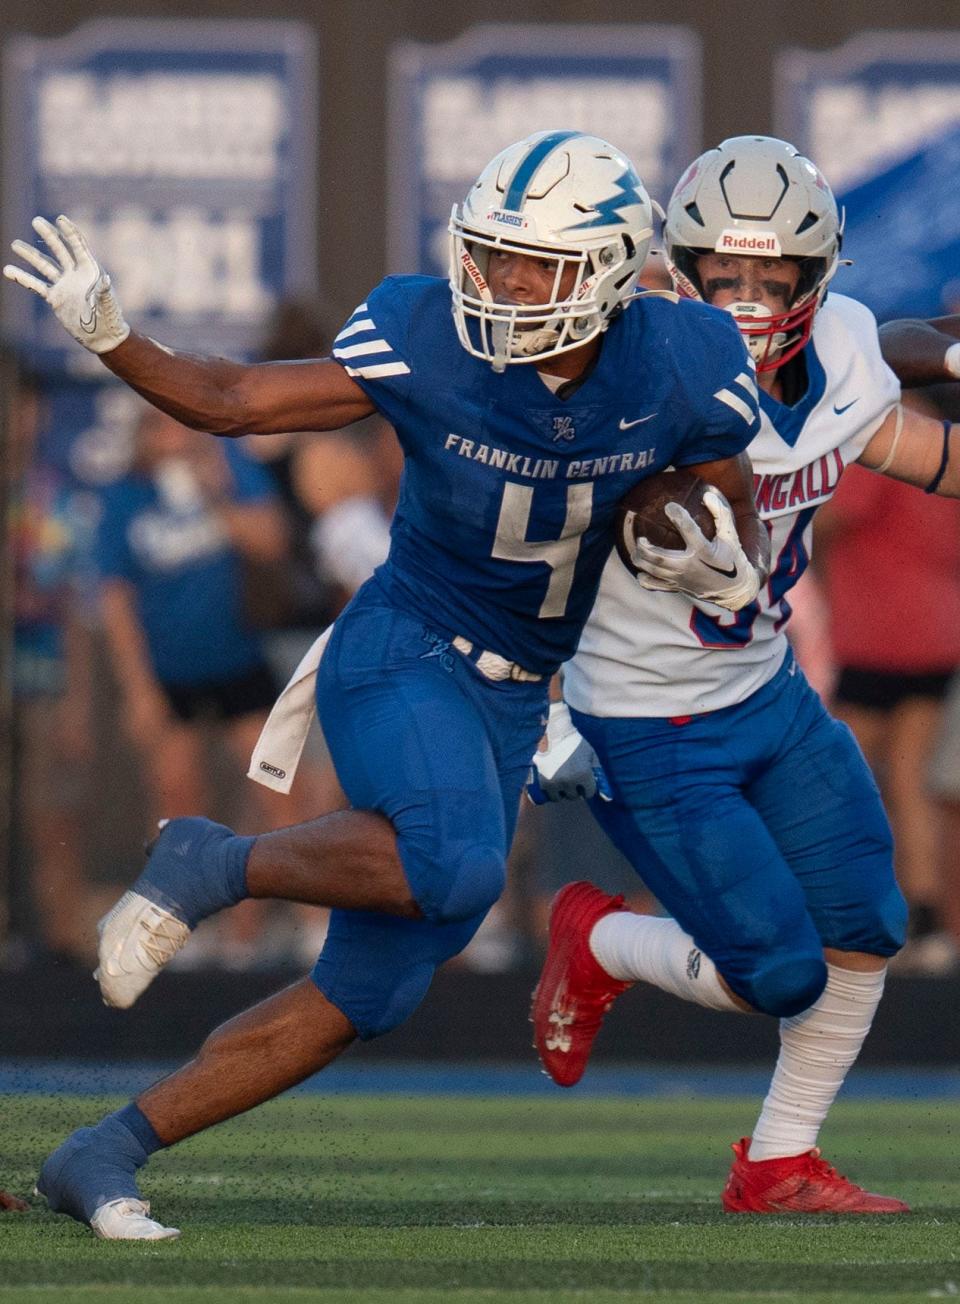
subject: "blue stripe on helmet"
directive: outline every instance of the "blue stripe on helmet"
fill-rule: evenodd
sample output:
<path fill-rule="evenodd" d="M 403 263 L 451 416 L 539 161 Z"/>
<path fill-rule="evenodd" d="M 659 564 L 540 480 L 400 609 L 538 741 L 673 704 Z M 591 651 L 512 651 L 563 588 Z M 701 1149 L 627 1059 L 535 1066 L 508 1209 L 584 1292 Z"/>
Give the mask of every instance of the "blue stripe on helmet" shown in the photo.
<path fill-rule="evenodd" d="M 504 210 L 519 211 L 529 186 L 539 166 L 551 152 L 566 141 L 583 133 L 573 131 L 557 131 L 547 135 L 535 144 L 519 164 L 509 184 L 503 203 Z"/>

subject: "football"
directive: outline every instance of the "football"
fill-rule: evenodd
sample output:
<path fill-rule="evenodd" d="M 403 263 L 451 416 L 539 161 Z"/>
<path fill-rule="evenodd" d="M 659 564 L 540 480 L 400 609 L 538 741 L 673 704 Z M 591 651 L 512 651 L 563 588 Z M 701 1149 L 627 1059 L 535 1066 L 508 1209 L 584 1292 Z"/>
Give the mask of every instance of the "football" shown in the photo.
<path fill-rule="evenodd" d="M 703 495 L 709 489 L 718 490 L 689 469 L 680 468 L 656 474 L 640 481 L 625 494 L 618 507 L 615 523 L 615 539 L 617 551 L 625 566 L 635 575 L 639 573 L 632 560 L 632 545 L 642 536 L 660 548 L 683 549 L 685 545 L 682 537 L 669 520 L 664 511 L 666 504 L 674 501 L 685 508 L 707 538 L 712 539 L 715 534 L 715 520 L 703 501 Z"/>

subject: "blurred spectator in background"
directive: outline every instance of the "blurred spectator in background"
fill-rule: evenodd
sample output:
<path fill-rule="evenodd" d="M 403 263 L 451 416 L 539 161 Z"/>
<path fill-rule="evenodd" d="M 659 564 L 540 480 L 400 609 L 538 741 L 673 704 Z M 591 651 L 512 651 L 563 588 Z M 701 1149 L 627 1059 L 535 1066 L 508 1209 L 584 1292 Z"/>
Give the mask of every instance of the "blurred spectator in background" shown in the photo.
<path fill-rule="evenodd" d="M 288 555 L 282 578 L 271 567 L 263 568 L 259 585 L 255 570 L 249 575 L 247 611 L 250 621 L 264 631 L 264 644 L 278 677 L 285 681 L 314 639 L 336 616 L 339 602 L 332 586 L 316 567 L 309 538 L 314 513 L 304 503 L 295 483 L 295 470 L 305 435 L 277 434 L 244 439 L 245 450 L 268 474 L 288 533 Z M 260 356 L 264 361 L 309 359 L 329 355 L 332 335 L 318 308 L 309 300 L 291 299 L 278 304 Z"/>
<path fill-rule="evenodd" d="M 281 577 L 273 567 L 247 564 L 247 616 L 263 633 L 263 643 L 275 673 L 285 683 L 311 645 L 385 556 L 389 546 L 389 525 L 396 499 L 400 460 L 393 431 L 376 416 L 347 429 L 327 434 L 282 434 L 252 437 L 244 441 L 247 451 L 270 476 L 289 535 L 288 559 Z M 321 310 L 311 300 L 293 298 L 279 303 L 261 352 L 263 361 L 310 359 L 329 355 L 333 334 Z M 313 728 L 304 755 L 313 766 L 318 787 L 317 815 L 346 805 L 319 729 Z"/>
<path fill-rule="evenodd" d="M 877 779 L 893 829 L 897 876 L 912 911 L 908 944 L 893 965 L 899 969 L 939 970 L 942 966 L 943 893 L 946 847 L 939 812 L 927 789 L 928 765 L 941 720 L 948 685 L 960 661 L 960 502 L 923 494 L 913 488 L 854 465 L 846 470 L 836 496 L 819 514 L 817 538 L 830 613 L 831 640 L 837 671 L 832 711 L 852 728 Z M 904 404 L 929 408 L 915 395 Z"/>
<path fill-rule="evenodd" d="M 140 754 L 150 795 L 152 831 L 158 818 L 200 813 L 211 808 L 210 769 L 206 760 L 206 725 L 222 736 L 234 773 L 243 774 L 263 723 L 280 687 L 266 658 L 261 637 L 246 621 L 245 563 L 270 568 L 280 584 L 288 558 L 288 536 L 284 518 L 268 476 L 236 443 L 201 438 L 158 410 L 145 407 L 137 429 L 135 460 L 129 473 L 103 491 L 97 550 L 104 624 L 129 734 Z M 253 784 L 242 784 L 245 812 L 239 821 L 252 833 L 316 816 L 319 806 L 308 765 L 289 798 Z M 265 905 L 250 901 L 226 917 L 219 958 L 238 967 L 254 960 Z"/>
<path fill-rule="evenodd" d="M 399 485 L 400 459 L 394 451 L 400 447 L 390 426 L 376 415 L 345 430 L 309 437 L 299 448 L 294 466 L 294 482 L 299 499 L 311 515 L 310 541 L 317 569 L 334 588 L 337 611 L 388 556 L 390 525 Z"/>
<path fill-rule="evenodd" d="M 37 444 L 43 403 L 37 383 L 27 379 L 20 384 L 10 411 L 10 521 L 14 568 L 14 629 L 12 670 L 16 736 L 14 775 L 18 876 L 13 924 L 17 934 L 38 931 L 46 950 L 63 958 L 86 959 L 96 951 L 84 864 L 84 804 L 92 755 L 89 632 L 82 618 L 80 601 L 95 507 L 89 495 L 79 494 Z M 27 913 L 31 897 L 36 930 L 19 915 Z"/>

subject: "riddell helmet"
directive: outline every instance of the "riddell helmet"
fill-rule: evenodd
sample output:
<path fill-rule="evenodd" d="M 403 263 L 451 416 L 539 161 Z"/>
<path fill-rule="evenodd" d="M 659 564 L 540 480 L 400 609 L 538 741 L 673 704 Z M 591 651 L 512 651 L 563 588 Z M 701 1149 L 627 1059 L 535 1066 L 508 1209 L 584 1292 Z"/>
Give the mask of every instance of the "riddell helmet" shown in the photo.
<path fill-rule="evenodd" d="M 696 267 L 697 257 L 709 252 L 727 252 L 738 255 L 793 258 L 800 266 L 800 280 L 787 312 L 773 314 L 764 306 L 749 302 L 729 305 L 760 372 L 775 369 L 797 353 L 809 339 L 815 313 L 838 266 L 843 224 L 830 188 L 817 167 L 785 141 L 763 136 L 742 136 L 729 139 L 695 159 L 678 183 L 668 204 L 664 233 L 666 261 L 677 290 L 686 297 L 704 298 Z"/>
<path fill-rule="evenodd" d="M 470 354 L 489 361 L 496 372 L 513 363 L 534 362 L 572 350 L 599 335 L 632 292 L 652 239 L 652 204 L 636 171 L 624 155 L 600 138 L 571 131 L 539 132 L 503 150 L 482 172 L 461 206 L 454 206 L 450 222 L 450 280 L 454 316 L 461 344 Z M 526 305 L 495 303 L 487 282 L 488 259 L 494 249 L 509 249 L 555 263 L 553 289 L 545 303 Z M 561 300 L 559 290 L 567 268 L 576 267 L 573 289 Z"/>

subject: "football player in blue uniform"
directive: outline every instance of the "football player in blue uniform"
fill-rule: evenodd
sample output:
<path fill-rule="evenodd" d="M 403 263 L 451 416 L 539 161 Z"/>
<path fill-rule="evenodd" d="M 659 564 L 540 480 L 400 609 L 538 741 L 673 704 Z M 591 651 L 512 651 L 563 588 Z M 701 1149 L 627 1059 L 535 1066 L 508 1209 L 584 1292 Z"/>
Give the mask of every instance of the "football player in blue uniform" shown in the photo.
<path fill-rule="evenodd" d="M 840 253 L 841 221 L 833 195 L 819 170 L 790 144 L 764 136 L 730 138 L 690 164 L 667 207 L 664 243 L 678 290 L 727 309 L 738 322 L 757 364 L 762 424 L 750 447 L 758 509 L 771 538 L 773 563 L 763 590 L 734 616 L 691 594 L 671 569 L 686 553 L 640 546 L 641 588 L 614 554 L 607 563 L 595 607 L 563 679 L 566 708 L 553 707 L 548 750 L 535 758 L 542 794 L 561 798 L 593 783 L 598 756 L 612 800 L 593 803 L 598 820 L 673 917 L 641 916 L 587 882 L 567 886 L 554 901 L 547 960 L 534 1000 L 535 1039 L 542 1060 L 554 1080 L 569 1087 L 581 1077 L 606 1010 L 633 982 L 644 981 L 711 1009 L 757 1011 L 780 1018 L 781 1056 L 752 1137 L 740 1139 L 722 1200 L 728 1213 L 905 1213 L 903 1201 L 863 1190 L 828 1166 L 817 1147 L 818 1132 L 869 1031 L 882 992 L 887 961 L 903 943 L 907 910 L 894 876 L 890 830 L 871 774 L 847 727 L 830 718 L 793 658 L 784 630 L 790 615 L 788 595 L 810 560 L 814 512 L 834 494 L 845 466 L 854 462 L 941 495 L 960 496 L 960 464 L 949 461 L 954 427 L 900 406 L 899 380 L 882 356 L 876 321 L 865 306 L 832 290 Z M 933 327 L 902 324 L 896 335 L 918 375 L 939 379 L 959 348 Z M 699 531 L 675 503 L 665 510 L 691 543 Z"/>
<path fill-rule="evenodd" d="M 406 457 L 389 558 L 351 602 L 297 682 L 316 680 L 316 706 L 336 770 L 353 809 L 252 839 L 201 818 L 172 820 L 162 829 L 143 874 L 101 923 L 99 983 L 108 1004 L 129 1007 L 203 918 L 248 896 L 291 899 L 332 908 L 329 934 L 313 975 L 214 1031 L 192 1062 L 95 1127 L 74 1133 L 45 1162 L 38 1186 L 51 1206 L 117 1238 L 160 1238 L 177 1233 L 147 1217 L 135 1173 L 152 1152 L 274 1096 L 323 1067 L 357 1037 L 372 1038 L 400 1024 L 422 1000 L 437 966 L 463 949 L 502 890 L 519 795 L 544 725 L 549 677 L 574 650 L 611 546 L 614 508 L 631 483 L 669 466 L 692 465 L 724 491 L 716 539 L 690 551 L 685 583 L 733 610 L 754 599 L 765 572 L 766 538 L 755 513 L 746 447 L 759 426 L 753 370 L 732 317 L 703 304 L 634 294 L 652 234 L 651 204 L 631 163 L 607 142 L 579 133 L 555 130 L 527 138 L 495 157 L 451 217 L 451 280 L 416 276 L 388 278 L 360 305 L 337 337 L 331 360 L 250 366 L 183 355 L 128 329 L 108 278 L 73 222 L 33 222 L 49 253 L 17 241 L 13 249 L 30 268 L 7 266 L 4 274 L 42 296 L 71 334 L 142 395 L 189 426 L 225 436 L 338 428 L 378 411 L 394 425 Z M 262 762 L 267 778 L 287 781 L 286 766 Z"/>

